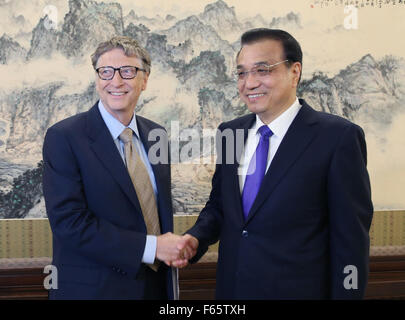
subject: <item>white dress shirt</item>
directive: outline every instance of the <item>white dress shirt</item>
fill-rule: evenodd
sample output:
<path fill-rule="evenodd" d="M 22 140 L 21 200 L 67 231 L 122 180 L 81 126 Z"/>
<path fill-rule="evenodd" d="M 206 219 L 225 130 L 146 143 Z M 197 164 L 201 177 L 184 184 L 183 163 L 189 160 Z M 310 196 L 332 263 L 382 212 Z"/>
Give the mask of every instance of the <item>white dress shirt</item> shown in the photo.
<path fill-rule="evenodd" d="M 301 106 L 297 97 L 293 104 L 279 116 L 270 123 L 268 125 L 269 129 L 274 133 L 270 138 L 269 149 L 269 154 L 267 160 L 266 173 L 289 127 L 298 113 L 301 107 Z M 257 130 L 264 124 L 260 119 L 258 115 L 256 115 L 256 121 L 252 128 L 248 130 L 248 136 L 246 140 L 245 146 L 238 169 L 240 190 L 241 194 L 242 194 L 248 168 L 251 160 L 260 141 L 260 134 Z"/>
<path fill-rule="evenodd" d="M 100 99 L 98 106 L 99 110 L 104 121 L 111 134 L 123 161 L 126 163 L 125 159 L 124 144 L 119 138 L 119 136 L 126 127 L 119 121 L 110 114 L 105 108 L 103 104 Z M 156 202 L 158 195 L 155 178 L 154 174 L 145 149 L 139 137 L 139 132 L 137 128 L 136 119 L 135 113 L 128 127 L 132 129 L 134 133 L 133 136 L 133 142 L 138 153 L 141 159 L 144 163 L 150 178 L 151 182 L 155 195 Z M 147 235 L 144 253 L 143 252 L 142 262 L 149 264 L 153 264 L 155 259 L 157 244 L 157 237 L 153 235 Z"/>

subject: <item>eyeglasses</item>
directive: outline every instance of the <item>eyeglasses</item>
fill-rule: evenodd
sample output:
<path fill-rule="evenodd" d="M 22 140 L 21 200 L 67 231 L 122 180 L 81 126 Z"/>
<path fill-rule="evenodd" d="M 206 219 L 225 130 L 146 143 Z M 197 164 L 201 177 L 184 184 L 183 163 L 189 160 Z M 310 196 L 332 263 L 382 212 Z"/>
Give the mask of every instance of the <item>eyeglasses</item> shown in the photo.
<path fill-rule="evenodd" d="M 100 67 L 95 70 L 97 73 L 100 79 L 105 80 L 109 80 L 113 79 L 114 76 L 116 71 L 118 71 L 122 79 L 132 79 L 136 77 L 138 71 L 141 71 L 146 72 L 146 70 L 135 66 L 122 66 L 118 68 L 115 68 L 111 66 L 106 66 L 104 67 Z"/>
<path fill-rule="evenodd" d="M 269 65 L 263 64 L 246 71 L 243 70 L 239 70 L 235 72 L 235 76 L 238 81 L 245 81 L 247 77 L 250 72 L 253 76 L 257 76 L 256 75 L 260 78 L 262 78 L 267 77 L 270 73 L 276 66 L 288 61 L 290 60 L 285 60 L 283 61 Z"/>

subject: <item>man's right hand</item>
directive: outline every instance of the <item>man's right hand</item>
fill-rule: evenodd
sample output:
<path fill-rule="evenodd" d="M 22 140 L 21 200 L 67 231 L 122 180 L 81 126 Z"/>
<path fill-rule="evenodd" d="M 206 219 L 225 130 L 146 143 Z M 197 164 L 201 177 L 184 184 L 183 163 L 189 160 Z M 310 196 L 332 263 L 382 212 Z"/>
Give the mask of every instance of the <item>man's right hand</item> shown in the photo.
<path fill-rule="evenodd" d="M 198 239 L 194 237 L 189 234 L 185 234 L 182 238 L 178 244 L 178 248 L 180 249 L 180 259 L 175 260 L 171 261 L 171 265 L 174 267 L 182 268 L 188 265 L 188 259 L 189 260 L 195 256 L 199 243 Z M 183 258 L 187 259 L 187 263 L 185 265 Z"/>
<path fill-rule="evenodd" d="M 198 245 L 198 240 L 190 235 L 187 234 L 183 236 L 176 235 L 170 232 L 164 234 L 157 237 L 157 241 L 156 258 L 160 260 L 165 262 L 168 266 L 172 266 L 181 268 L 188 265 L 188 260 L 192 258 L 196 253 Z"/>

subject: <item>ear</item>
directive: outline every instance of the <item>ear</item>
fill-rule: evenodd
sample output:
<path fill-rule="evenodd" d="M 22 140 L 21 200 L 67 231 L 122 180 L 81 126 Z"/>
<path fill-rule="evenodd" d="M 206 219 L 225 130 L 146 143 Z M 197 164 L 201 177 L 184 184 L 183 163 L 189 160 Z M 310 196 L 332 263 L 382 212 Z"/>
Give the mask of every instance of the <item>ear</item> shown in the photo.
<path fill-rule="evenodd" d="M 296 62 L 291 66 L 292 76 L 292 85 L 295 89 L 298 85 L 298 84 L 301 74 L 302 70 L 302 66 L 300 62 Z"/>
<path fill-rule="evenodd" d="M 146 90 L 147 86 L 147 85 L 149 74 L 145 72 L 144 74 L 143 72 L 142 87 L 142 91 Z"/>

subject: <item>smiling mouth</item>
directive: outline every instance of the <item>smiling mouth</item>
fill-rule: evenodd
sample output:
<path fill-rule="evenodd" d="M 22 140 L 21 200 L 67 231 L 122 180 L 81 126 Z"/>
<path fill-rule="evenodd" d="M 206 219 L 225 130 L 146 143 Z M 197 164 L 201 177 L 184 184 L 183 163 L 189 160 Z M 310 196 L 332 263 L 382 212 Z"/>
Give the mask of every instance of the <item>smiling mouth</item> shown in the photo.
<path fill-rule="evenodd" d="M 109 92 L 110 95 L 115 96 L 122 96 L 126 94 L 128 92 Z"/>
<path fill-rule="evenodd" d="M 249 94 L 247 95 L 248 99 L 253 100 L 264 96 L 264 94 Z"/>

